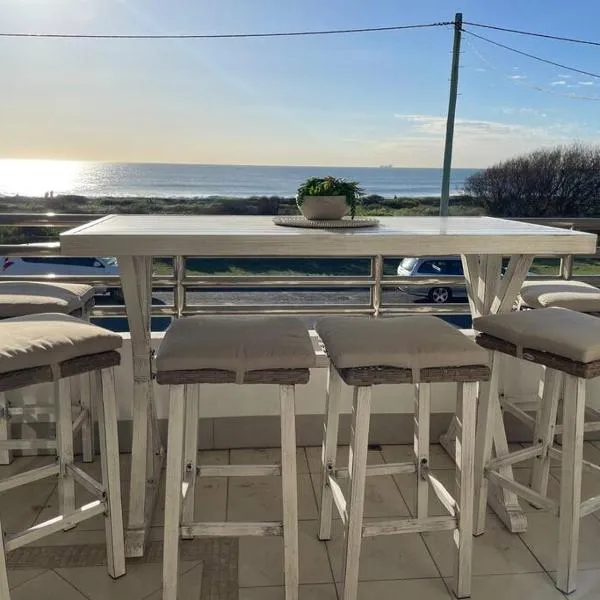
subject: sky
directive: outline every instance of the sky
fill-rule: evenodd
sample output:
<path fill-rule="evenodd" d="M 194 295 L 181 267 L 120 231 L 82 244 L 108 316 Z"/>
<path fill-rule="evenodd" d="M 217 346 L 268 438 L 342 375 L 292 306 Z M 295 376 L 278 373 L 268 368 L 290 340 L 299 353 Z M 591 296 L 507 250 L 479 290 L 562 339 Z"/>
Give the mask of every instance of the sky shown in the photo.
<path fill-rule="evenodd" d="M 192 40 L 126 40 L 0 39 L 0 72 L 2 91 L 0 158 L 68 159 L 102 161 L 288 165 L 438 167 L 442 165 L 453 32 L 449 26 L 394 32 L 292 38 Z M 305 0 L 298 2 L 271 0 L 4 0 L 0 1 L 0 32 L 127 34 L 208 34 L 356 28 L 452 21 L 457 10 L 469 21 L 600 41 L 600 3 L 587 0 L 505 0 L 501 1 L 467 0 L 455 4 L 446 0 Z M 481 167 L 536 148 L 574 142 L 594 143 L 600 140 L 600 80 L 532 60 L 463 34 L 453 167 Z M 468 30 L 519 49 L 585 71 L 600 72 L 600 47 L 575 45 L 465 26 Z"/>

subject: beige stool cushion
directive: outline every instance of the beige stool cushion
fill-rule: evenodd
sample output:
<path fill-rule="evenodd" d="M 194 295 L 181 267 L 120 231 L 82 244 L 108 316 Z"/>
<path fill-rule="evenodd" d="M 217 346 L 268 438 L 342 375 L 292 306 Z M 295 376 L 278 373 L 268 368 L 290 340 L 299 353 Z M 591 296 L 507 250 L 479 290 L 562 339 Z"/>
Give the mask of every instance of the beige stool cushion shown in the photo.
<path fill-rule="evenodd" d="M 39 314 L 7 319 L 0 321 L 0 373 L 5 373 L 53 364 L 58 364 L 71 359 L 116 350 L 122 346 L 122 339 L 120 335 L 64 314 Z"/>
<path fill-rule="evenodd" d="M 586 363 L 600 360 L 600 318 L 563 308 L 544 308 L 537 310 L 516 312 L 505 314 L 480 317 L 473 320 L 473 328 L 478 331 L 508 342 L 521 349 L 527 348 L 557 355 L 577 362 Z"/>
<path fill-rule="evenodd" d="M 88 285 L 82 284 L 31 282 L 0 282 L 0 319 L 15 317 L 33 314 L 59 312 L 69 314 L 83 308 L 94 296 L 94 288 Z"/>
<path fill-rule="evenodd" d="M 168 329 L 157 353 L 156 362 L 158 372 L 211 369 L 230 371 L 242 374 L 249 371 L 287 369 L 307 369 L 315 366 L 315 353 L 307 330 L 301 321 L 293 317 L 195 316 L 174 320 Z"/>
<path fill-rule="evenodd" d="M 375 319 L 363 317 L 324 317 L 317 322 L 316 329 L 326 348 L 329 356 L 337 369 L 384 366 L 416 370 L 440 367 L 457 367 L 488 364 L 488 354 L 454 327 L 439 318 L 431 316 L 411 316 L 409 317 L 381 318 Z"/>
<path fill-rule="evenodd" d="M 581 312 L 600 312 L 600 289 L 584 282 L 574 281 L 557 280 L 555 281 L 525 282 L 520 293 L 521 303 L 532 308 L 558 307 L 567 308 Z"/>

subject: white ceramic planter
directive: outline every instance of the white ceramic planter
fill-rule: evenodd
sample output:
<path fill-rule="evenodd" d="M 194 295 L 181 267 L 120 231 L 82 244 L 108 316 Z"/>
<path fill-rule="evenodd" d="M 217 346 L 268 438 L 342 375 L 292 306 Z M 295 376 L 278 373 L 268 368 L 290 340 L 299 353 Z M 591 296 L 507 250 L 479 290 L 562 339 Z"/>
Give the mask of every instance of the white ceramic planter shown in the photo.
<path fill-rule="evenodd" d="M 349 208 L 347 204 L 345 196 L 304 196 L 301 209 L 304 216 L 310 220 L 339 220 L 348 213 Z"/>

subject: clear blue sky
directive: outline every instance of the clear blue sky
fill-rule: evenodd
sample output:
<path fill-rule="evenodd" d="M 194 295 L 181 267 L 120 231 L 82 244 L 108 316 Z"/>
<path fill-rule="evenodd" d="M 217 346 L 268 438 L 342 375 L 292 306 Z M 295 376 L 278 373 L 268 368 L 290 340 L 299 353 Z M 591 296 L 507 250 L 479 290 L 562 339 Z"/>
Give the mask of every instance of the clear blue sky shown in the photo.
<path fill-rule="evenodd" d="M 422 30 L 340 36 L 241 40 L 131 41 L 0 39 L 0 72 L 2 79 L 2 115 L 1 158 L 18 158 L 260 164 L 441 166 L 452 39 L 451 27 Z M 446 0 L 403 2 L 396 0 L 304 0 L 298 3 L 273 0 L 1 0 L 0 30 L 8 32 L 113 33 L 222 33 L 381 26 L 452 20 L 456 11 L 462 10 L 465 20 L 600 40 L 600 3 L 583 0 L 564 2 L 535 0 L 467 1 L 454 5 Z M 454 166 L 479 167 L 528 149 L 576 140 L 595 143 L 600 137 L 600 102 L 571 97 L 582 96 L 600 99 L 600 80 L 534 62 L 464 35 Z M 600 71 L 600 47 L 579 46 L 478 29 L 472 30 L 501 42 L 584 70 Z"/>

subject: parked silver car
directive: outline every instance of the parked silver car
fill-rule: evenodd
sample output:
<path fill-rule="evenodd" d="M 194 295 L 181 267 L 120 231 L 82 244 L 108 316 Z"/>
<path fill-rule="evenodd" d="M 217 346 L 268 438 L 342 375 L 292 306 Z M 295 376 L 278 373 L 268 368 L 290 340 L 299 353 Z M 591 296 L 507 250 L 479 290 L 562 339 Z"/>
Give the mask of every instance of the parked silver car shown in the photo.
<path fill-rule="evenodd" d="M 407 257 L 402 260 L 397 269 L 398 277 L 440 277 L 456 279 L 456 284 L 440 286 L 412 286 L 400 287 L 401 291 L 414 296 L 426 298 L 433 303 L 446 303 L 458 299 L 465 300 L 467 295 L 462 265 L 460 257 L 454 256 L 428 256 L 424 257 Z"/>

